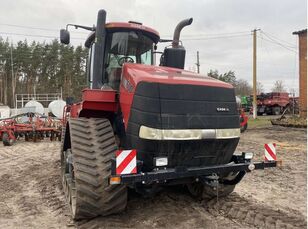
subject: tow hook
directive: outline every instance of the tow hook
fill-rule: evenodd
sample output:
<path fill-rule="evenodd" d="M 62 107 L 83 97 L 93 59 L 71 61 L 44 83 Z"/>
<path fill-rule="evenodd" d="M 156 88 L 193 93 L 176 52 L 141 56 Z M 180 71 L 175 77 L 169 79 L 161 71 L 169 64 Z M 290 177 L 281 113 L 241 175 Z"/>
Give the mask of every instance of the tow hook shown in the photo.
<path fill-rule="evenodd" d="M 211 174 L 213 175 L 202 177 L 200 177 L 200 180 L 202 183 L 211 187 L 215 190 L 216 190 L 219 184 L 219 176 L 216 174 Z"/>

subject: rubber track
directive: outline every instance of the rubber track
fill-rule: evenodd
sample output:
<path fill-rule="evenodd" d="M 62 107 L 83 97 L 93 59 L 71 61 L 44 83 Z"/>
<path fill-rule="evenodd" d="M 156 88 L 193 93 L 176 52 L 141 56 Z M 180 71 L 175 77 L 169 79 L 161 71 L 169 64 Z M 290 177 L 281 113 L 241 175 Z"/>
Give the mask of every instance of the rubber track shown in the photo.
<path fill-rule="evenodd" d="M 272 207 L 259 203 L 253 202 L 253 201 L 240 196 L 234 193 L 229 196 L 218 200 L 214 199 L 206 203 L 209 213 L 215 216 L 219 215 L 241 223 L 250 227 L 265 228 L 275 228 L 279 229 L 286 228 L 307 228 L 307 223 L 306 219 L 304 215 L 297 212 L 291 213 L 287 213 L 278 209 L 270 208 Z"/>
<path fill-rule="evenodd" d="M 70 119 L 69 124 L 73 157 L 74 170 L 76 186 L 76 212 L 75 219 L 90 218 L 100 215 L 107 215 L 120 212 L 125 209 L 127 202 L 127 190 L 125 186 L 121 185 L 117 185 L 110 188 L 108 182 L 108 178 L 110 174 L 111 158 L 114 157 L 117 148 L 114 135 L 109 120 L 105 119 L 91 119 L 79 118 L 77 119 Z"/>

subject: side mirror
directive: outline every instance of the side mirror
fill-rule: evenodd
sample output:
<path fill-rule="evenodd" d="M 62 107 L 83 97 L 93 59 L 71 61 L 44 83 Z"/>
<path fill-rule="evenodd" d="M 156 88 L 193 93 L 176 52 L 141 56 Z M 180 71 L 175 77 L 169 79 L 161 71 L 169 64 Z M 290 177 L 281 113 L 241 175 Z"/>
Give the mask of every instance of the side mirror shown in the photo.
<path fill-rule="evenodd" d="M 60 42 L 64 44 L 69 44 L 70 42 L 70 35 L 69 31 L 65 30 L 66 29 L 61 29 L 60 32 Z"/>

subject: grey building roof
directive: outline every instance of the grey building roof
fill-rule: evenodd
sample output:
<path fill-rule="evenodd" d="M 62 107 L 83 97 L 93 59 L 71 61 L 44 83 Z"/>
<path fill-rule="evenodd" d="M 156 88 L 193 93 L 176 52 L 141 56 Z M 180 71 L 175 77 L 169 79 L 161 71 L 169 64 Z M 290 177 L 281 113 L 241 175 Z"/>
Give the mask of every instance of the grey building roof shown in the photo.
<path fill-rule="evenodd" d="M 293 32 L 292 34 L 295 35 L 299 35 L 305 33 L 307 33 L 307 29 L 303 29 L 303 30 Z"/>

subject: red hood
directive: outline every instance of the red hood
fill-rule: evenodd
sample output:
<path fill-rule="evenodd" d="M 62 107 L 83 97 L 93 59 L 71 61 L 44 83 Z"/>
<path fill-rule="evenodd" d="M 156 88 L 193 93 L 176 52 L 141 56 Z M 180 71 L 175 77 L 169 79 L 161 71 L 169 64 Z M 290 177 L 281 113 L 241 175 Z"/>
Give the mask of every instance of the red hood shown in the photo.
<path fill-rule="evenodd" d="M 123 67 L 123 73 L 134 87 L 136 87 L 138 83 L 142 81 L 151 82 L 156 82 L 168 84 L 182 84 L 199 85 L 208 86 L 230 88 L 234 87 L 230 84 L 226 83 L 208 76 L 201 75 L 185 70 L 167 67 L 155 66 L 139 64 L 130 64 L 126 63 Z"/>

